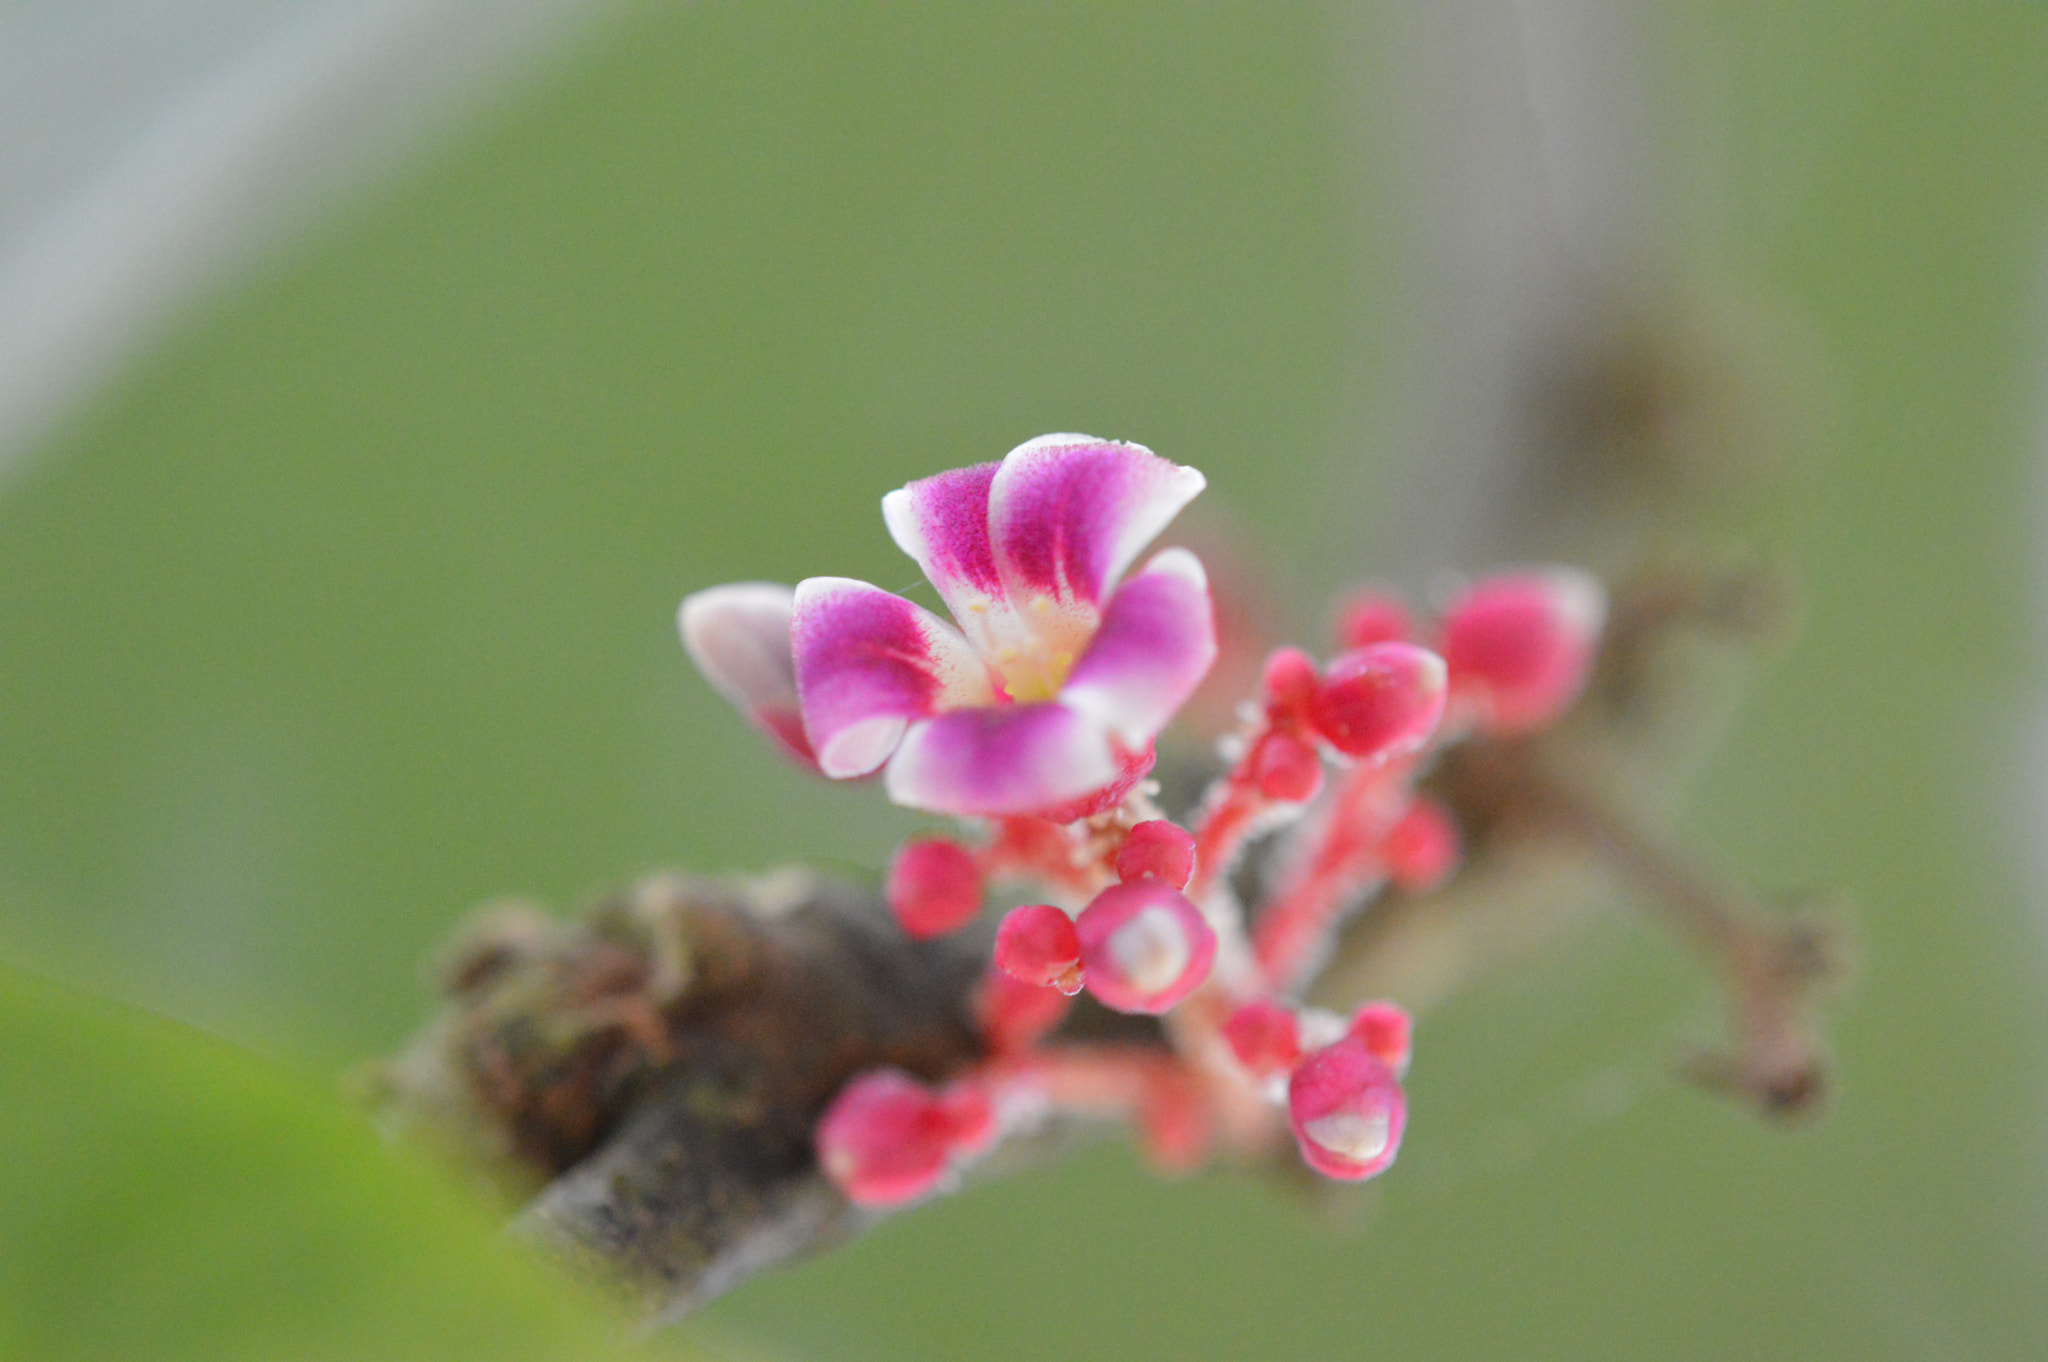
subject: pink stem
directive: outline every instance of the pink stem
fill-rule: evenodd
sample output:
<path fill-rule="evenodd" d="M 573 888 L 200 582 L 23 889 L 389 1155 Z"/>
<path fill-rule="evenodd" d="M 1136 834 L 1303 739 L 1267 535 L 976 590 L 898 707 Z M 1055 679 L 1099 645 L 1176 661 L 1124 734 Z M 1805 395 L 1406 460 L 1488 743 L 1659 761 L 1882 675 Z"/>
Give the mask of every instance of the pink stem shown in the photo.
<path fill-rule="evenodd" d="M 1341 911 L 1385 878 L 1379 852 L 1381 841 L 1405 807 L 1406 793 L 1419 756 L 1355 768 L 1343 778 L 1301 874 L 1269 901 L 1253 930 L 1253 953 L 1264 988 L 1277 992 L 1291 993 L 1318 963 Z"/>
<path fill-rule="evenodd" d="M 1168 1169 L 1183 1169 L 1198 1163 L 1214 1137 L 1214 1125 L 1195 1076 L 1176 1057 L 1147 1047 L 1112 1045 L 1048 1046 L 992 1063 L 985 1072 L 990 1092 L 1000 1097 L 1041 1101 L 1066 1114 L 1131 1121 L 1136 1124 L 1150 1156 Z"/>
<path fill-rule="evenodd" d="M 1253 825 L 1269 804 L 1247 772 L 1235 769 L 1219 784 L 1220 795 L 1213 796 L 1195 833 L 1195 870 L 1187 893 L 1198 904 L 1229 871 Z"/>
<path fill-rule="evenodd" d="M 1073 845 L 1060 827 L 1041 819 L 1021 817 L 1001 819 L 995 839 L 982 850 L 979 857 L 984 873 L 991 878 L 1020 877 L 1042 881 L 1050 887 L 1071 891 L 1086 899 L 1100 887 L 1101 868 L 1075 864 Z"/>

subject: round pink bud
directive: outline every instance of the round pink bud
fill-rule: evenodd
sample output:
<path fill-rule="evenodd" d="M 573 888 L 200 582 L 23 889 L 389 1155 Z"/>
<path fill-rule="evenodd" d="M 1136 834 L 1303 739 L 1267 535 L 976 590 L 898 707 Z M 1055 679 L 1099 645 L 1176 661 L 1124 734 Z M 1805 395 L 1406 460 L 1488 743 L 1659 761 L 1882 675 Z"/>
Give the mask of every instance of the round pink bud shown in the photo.
<path fill-rule="evenodd" d="M 1605 592 L 1591 575 L 1568 568 L 1496 577 L 1475 584 L 1450 607 L 1443 621 L 1443 647 L 1453 689 L 1476 702 L 1482 723 L 1496 732 L 1528 731 L 1552 721 L 1571 705 L 1584 686 L 1605 617 Z"/>
<path fill-rule="evenodd" d="M 820 1167 L 854 1204 L 885 1208 L 911 1201 L 931 1191 L 945 1176 L 956 1135 L 956 1121 L 935 1093 L 909 1075 L 894 1069 L 880 1069 L 858 1075 L 833 1100 L 818 1125 L 815 1141 Z"/>
<path fill-rule="evenodd" d="M 1440 886 L 1456 867 L 1461 851 L 1459 831 L 1449 811 L 1435 800 L 1425 796 L 1416 798 L 1388 830 L 1381 842 L 1381 855 L 1391 879 L 1401 890 L 1415 894 L 1426 893 Z"/>
<path fill-rule="evenodd" d="M 975 1017 L 981 1034 L 992 1052 L 1011 1053 L 1029 1048 L 1060 1023 L 1071 1006 L 1071 997 L 1054 988 L 1025 983 L 998 969 L 987 971 L 975 996 Z"/>
<path fill-rule="evenodd" d="M 1305 1161 L 1318 1172 L 1343 1180 L 1361 1180 L 1383 1171 L 1396 1157 L 1405 1123 L 1405 1099 L 1394 1070 L 1353 1035 L 1308 1056 L 1293 1073 L 1288 1090 L 1289 1121 Z"/>
<path fill-rule="evenodd" d="M 1330 664 L 1310 709 L 1316 730 L 1337 750 L 1359 760 L 1379 760 L 1412 752 L 1432 736 L 1446 706 L 1446 669 L 1443 660 L 1429 650 L 1403 642 L 1383 642 L 1344 653 Z"/>
<path fill-rule="evenodd" d="M 1165 1013 L 1206 980 L 1218 946 L 1214 932 L 1198 910 L 1175 888 L 1157 880 L 1146 879 L 1109 887 L 1098 894 L 1076 920 L 1088 990 L 1104 1005 L 1120 1012 L 1154 1014 Z"/>
<path fill-rule="evenodd" d="M 1301 1057 L 1298 1020 L 1292 1011 L 1268 1000 L 1256 1000 L 1240 1007 L 1223 1025 L 1223 1036 L 1240 1064 L 1249 1072 L 1260 1077 L 1294 1068 Z"/>
<path fill-rule="evenodd" d="M 1404 1075 L 1408 1069 L 1412 1053 L 1412 1019 L 1404 1009 L 1390 1002 L 1379 1001 L 1364 1004 L 1355 1012 L 1347 1033 L 1359 1041 L 1398 1076 Z"/>
<path fill-rule="evenodd" d="M 1318 684 L 1316 665 L 1307 653 L 1295 648 L 1282 648 L 1274 652 L 1265 663 L 1263 685 L 1270 713 L 1277 717 L 1305 718 Z"/>
<path fill-rule="evenodd" d="M 1055 988 L 1069 996 L 1079 992 L 1082 980 L 1080 943 L 1072 918 L 1053 905 L 1038 904 L 1018 907 L 1006 914 L 998 929 L 994 949 L 994 963 L 1006 975 L 1025 984 Z"/>
<path fill-rule="evenodd" d="M 891 866 L 886 891 L 890 910 L 907 935 L 919 939 L 946 935 L 965 925 L 979 913 L 983 892 L 983 874 L 972 852 L 944 838 L 922 837 L 905 840 Z"/>
<path fill-rule="evenodd" d="M 995 1143 L 1001 1132 L 993 1102 L 982 1085 L 972 1081 L 958 1081 L 950 1084 L 939 1093 L 937 1098 L 941 1119 L 947 1128 L 948 1157 L 955 1162 L 975 1157 L 987 1152 Z"/>
<path fill-rule="evenodd" d="M 1194 872 L 1195 844 L 1192 835 L 1168 820 L 1151 820 L 1134 825 L 1116 856 L 1115 869 L 1120 879 L 1126 881 L 1149 877 L 1179 888 L 1185 888 Z"/>
<path fill-rule="evenodd" d="M 1304 803 L 1315 797 L 1322 787 L 1324 775 L 1321 757 L 1313 746 L 1287 734 L 1275 733 L 1267 736 L 1260 744 L 1252 764 L 1253 777 L 1261 794 L 1268 799 L 1281 802 Z"/>
<path fill-rule="evenodd" d="M 1353 594 L 1341 607 L 1338 625 L 1338 638 L 1345 649 L 1356 649 L 1382 642 L 1407 640 L 1412 636 L 1413 628 L 1409 612 L 1399 600 L 1375 590 L 1367 589 Z"/>

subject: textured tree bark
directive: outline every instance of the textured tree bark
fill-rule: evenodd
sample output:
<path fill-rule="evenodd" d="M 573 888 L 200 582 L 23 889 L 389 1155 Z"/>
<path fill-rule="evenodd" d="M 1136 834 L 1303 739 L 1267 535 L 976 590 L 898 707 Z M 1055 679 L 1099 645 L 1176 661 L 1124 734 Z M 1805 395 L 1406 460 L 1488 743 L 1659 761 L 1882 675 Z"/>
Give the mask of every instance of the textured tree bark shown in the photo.
<path fill-rule="evenodd" d="M 763 1267 L 835 1242 L 866 1222 L 817 1173 L 810 1135 L 824 1106 L 853 1073 L 884 1064 L 937 1080 L 980 1058 L 970 995 L 983 958 L 983 941 L 912 942 L 898 930 L 873 892 L 796 874 L 746 882 L 657 877 L 597 906 L 582 924 L 556 925 L 528 908 L 488 912 L 443 969 L 447 1009 L 410 1050 L 380 1072 L 383 1103 L 396 1123 L 445 1145 L 514 1198 L 538 1191 L 517 1221 L 524 1235 L 560 1256 L 608 1264 L 643 1309 L 688 1309 Z"/>

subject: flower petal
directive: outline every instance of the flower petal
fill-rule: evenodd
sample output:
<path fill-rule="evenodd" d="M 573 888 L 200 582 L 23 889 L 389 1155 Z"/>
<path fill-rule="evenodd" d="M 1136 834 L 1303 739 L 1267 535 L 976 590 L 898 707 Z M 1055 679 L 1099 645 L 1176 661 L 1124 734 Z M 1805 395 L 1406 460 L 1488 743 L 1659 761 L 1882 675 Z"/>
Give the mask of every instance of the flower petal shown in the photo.
<path fill-rule="evenodd" d="M 883 496 L 883 517 L 893 539 L 918 565 L 974 641 L 990 652 L 983 625 L 988 613 L 1004 611 L 1004 589 L 989 536 L 989 488 L 999 466 L 993 461 L 924 478 Z"/>
<path fill-rule="evenodd" d="M 933 812 L 966 816 L 1000 816 L 1032 813 L 1077 799 L 1109 783 L 1120 771 L 1108 731 L 1090 717 L 1056 702 L 952 711 L 910 726 L 885 773 L 886 789 L 894 803 Z"/>
<path fill-rule="evenodd" d="M 1217 655 L 1217 643 L 1206 577 L 1200 562 L 1185 549 L 1168 549 L 1155 556 L 1143 571 L 1125 581 L 1110 597 L 1093 640 L 1075 664 L 1060 693 L 1059 701 L 1091 716 L 1111 729 L 1127 747 L 1138 747 L 1154 739 L 1198 686 Z"/>
<path fill-rule="evenodd" d="M 805 727 L 822 772 L 837 779 L 868 774 L 890 756 L 909 721 L 958 706 L 991 704 L 994 695 L 979 655 L 952 626 L 913 603 L 864 582 L 842 578 L 810 578 L 795 588 L 792 637 L 795 678 Z"/>
<path fill-rule="evenodd" d="M 679 626 L 686 651 L 715 690 L 804 763 L 816 763 L 803 727 L 791 646 L 793 588 L 775 583 L 747 582 L 728 584 L 693 593 L 680 604 Z"/>
<path fill-rule="evenodd" d="M 1002 462 L 989 488 L 990 528 L 996 562 L 1012 602 L 1038 628 L 1038 615 L 1050 611 L 1079 615 L 1092 625 L 1094 609 L 1132 560 L 1206 484 L 1200 471 L 1170 463 L 1140 446 L 1075 435 L 1045 435 L 1016 448 Z"/>

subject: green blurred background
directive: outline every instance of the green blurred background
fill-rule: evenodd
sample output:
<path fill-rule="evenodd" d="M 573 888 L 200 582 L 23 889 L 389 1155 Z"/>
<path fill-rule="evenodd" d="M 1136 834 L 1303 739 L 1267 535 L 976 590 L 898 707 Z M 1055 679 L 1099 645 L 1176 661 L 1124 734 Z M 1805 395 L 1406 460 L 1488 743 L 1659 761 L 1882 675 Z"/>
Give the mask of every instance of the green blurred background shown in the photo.
<path fill-rule="evenodd" d="M 910 584 L 876 509 L 883 490 L 1054 429 L 1133 438 L 1208 472 L 1208 495 L 1308 602 L 1356 572 L 1401 573 L 1374 550 L 1410 516 L 1371 461 L 1399 424 L 1393 366 L 1416 314 L 1398 179 L 1357 88 L 1387 82 L 1381 14 L 1312 6 L 642 6 L 616 13 L 438 154 L 212 297 L 0 489 L 0 953 L 18 965 L 0 988 L 0 1356 L 57 1357 L 592 1357 L 621 1346 L 617 1324 L 517 1258 L 460 1197 L 373 1143 L 334 1075 L 398 1045 L 429 1011 L 420 963 L 472 905 L 513 893 L 563 907 L 649 868 L 756 869 L 794 858 L 869 874 L 915 817 L 784 770 L 690 672 L 672 633 L 675 602 L 710 582 L 833 573 Z M 2040 270 L 2048 243 L 2048 8 L 1722 3 L 1678 11 L 1660 73 L 1691 130 L 1666 147 L 1685 266 L 1796 313 L 1823 375 L 1811 448 L 1751 531 L 1801 571 L 1806 632 L 1764 676 L 1693 803 L 1688 830 L 1755 883 L 1840 886 L 1859 904 L 1862 968 L 1831 1029 L 1843 1080 L 1835 1114 L 1813 1131 L 1774 1132 L 1663 1077 L 1673 1047 L 1715 1025 L 1710 989 L 1672 947 L 1623 924 L 1428 1021 L 1403 1161 L 1342 1226 L 1227 1173 L 1159 1183 L 1120 1144 L 905 1215 L 855 1247 L 749 1285 L 653 1353 L 735 1347 L 795 1358 L 2038 1357 L 2048 1339 L 2048 1025 L 2039 903 L 2017 853 L 2045 830 L 2024 757 L 2040 694 L 2032 568 L 2044 402 Z"/>

